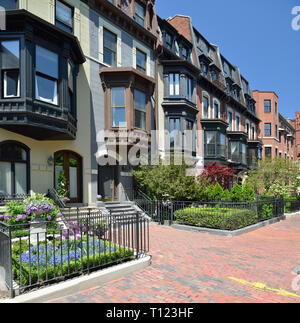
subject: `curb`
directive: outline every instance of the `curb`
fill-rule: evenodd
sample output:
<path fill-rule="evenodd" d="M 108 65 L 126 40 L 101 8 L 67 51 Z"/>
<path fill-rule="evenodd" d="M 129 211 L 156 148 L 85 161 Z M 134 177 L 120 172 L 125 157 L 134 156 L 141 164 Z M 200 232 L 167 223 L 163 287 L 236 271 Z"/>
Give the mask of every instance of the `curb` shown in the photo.
<path fill-rule="evenodd" d="M 50 286 L 42 289 L 18 296 L 12 299 L 1 301 L 0 299 L 0 303 L 40 303 L 59 298 L 68 296 L 106 283 L 120 278 L 124 276 L 132 273 L 137 271 L 141 271 L 151 264 L 152 257 L 148 255 L 140 259 L 119 265 L 99 271 L 89 275 L 83 276 Z"/>
<path fill-rule="evenodd" d="M 213 229 L 197 227 L 195 227 L 184 225 L 174 224 L 171 226 L 175 229 L 183 230 L 201 233 L 206 233 L 214 235 L 222 236 L 233 237 L 245 234 L 254 231 L 263 227 L 268 226 L 272 224 L 277 223 L 283 220 L 286 220 L 286 215 L 285 215 L 278 218 L 276 218 L 264 221 L 238 230 L 232 231 Z"/>

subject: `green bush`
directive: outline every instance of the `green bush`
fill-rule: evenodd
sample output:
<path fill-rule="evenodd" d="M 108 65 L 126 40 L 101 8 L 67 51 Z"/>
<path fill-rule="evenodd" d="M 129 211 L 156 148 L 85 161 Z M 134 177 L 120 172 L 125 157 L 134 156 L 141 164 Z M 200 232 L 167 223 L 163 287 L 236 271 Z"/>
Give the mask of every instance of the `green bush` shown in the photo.
<path fill-rule="evenodd" d="M 241 186 L 237 184 L 235 184 L 231 191 L 231 199 L 233 202 L 237 202 L 242 201 L 243 197 L 243 190 Z"/>
<path fill-rule="evenodd" d="M 221 200 L 225 202 L 230 202 L 231 200 L 231 195 L 228 189 L 226 189 L 225 191 L 224 189 Z"/>
<path fill-rule="evenodd" d="M 174 214 L 176 222 L 180 224 L 192 226 L 226 230 L 232 231 L 246 227 L 256 223 L 257 219 L 256 212 L 252 209 L 238 209 L 218 207 L 213 208 L 209 207 L 200 208 L 200 207 L 195 208 L 191 207 L 176 211 Z"/>
<path fill-rule="evenodd" d="M 242 194 L 242 201 L 254 201 L 256 200 L 256 196 L 254 191 L 252 187 L 247 184 L 243 187 Z"/>

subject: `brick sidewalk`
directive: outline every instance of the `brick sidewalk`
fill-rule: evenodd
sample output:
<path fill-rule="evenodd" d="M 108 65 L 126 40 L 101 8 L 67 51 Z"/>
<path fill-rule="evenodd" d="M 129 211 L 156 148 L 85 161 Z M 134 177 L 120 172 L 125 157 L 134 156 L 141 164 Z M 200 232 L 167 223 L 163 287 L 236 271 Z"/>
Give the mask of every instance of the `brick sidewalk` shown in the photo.
<path fill-rule="evenodd" d="M 101 303 L 157 303 L 244 302 L 300 302 L 300 292 L 293 291 L 292 282 L 295 278 L 292 272 L 295 267 L 300 265 L 300 216 L 298 216 L 242 236 L 231 238 L 214 236 L 206 234 L 176 230 L 166 226 L 151 225 L 150 237 L 153 260 L 153 264 L 143 271 L 134 274 L 62 299 L 56 299 L 51 302 L 88 303 L 94 302 Z M 293 293 L 295 295 L 289 295 L 285 292 Z M 254 286 L 253 283 L 261 283 Z M 279 292 L 280 288 L 284 292 Z"/>

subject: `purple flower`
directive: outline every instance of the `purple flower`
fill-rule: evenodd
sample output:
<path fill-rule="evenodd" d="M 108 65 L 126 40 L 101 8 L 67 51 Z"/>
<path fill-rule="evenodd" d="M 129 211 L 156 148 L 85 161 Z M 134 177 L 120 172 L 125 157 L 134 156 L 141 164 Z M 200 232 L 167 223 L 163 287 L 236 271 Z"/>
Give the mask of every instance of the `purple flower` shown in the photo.
<path fill-rule="evenodd" d="M 49 216 L 47 216 L 47 220 L 50 221 L 52 220 L 52 218 L 49 214 Z"/>

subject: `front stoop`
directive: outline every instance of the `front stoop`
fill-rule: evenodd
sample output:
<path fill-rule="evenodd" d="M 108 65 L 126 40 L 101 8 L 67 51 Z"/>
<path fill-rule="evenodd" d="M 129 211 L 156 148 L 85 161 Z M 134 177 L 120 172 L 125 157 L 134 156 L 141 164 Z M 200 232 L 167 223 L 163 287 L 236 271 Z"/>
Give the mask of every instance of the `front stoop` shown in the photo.
<path fill-rule="evenodd" d="M 49 287 L 42 288 L 42 289 L 18 296 L 12 299 L 0 300 L 0 303 L 41 303 L 67 296 L 95 287 L 102 285 L 109 282 L 134 273 L 134 272 L 141 271 L 151 264 L 152 257 L 148 255 L 143 258 L 122 264 L 96 272 L 89 275 L 83 276 L 65 281 L 66 282 L 59 283 Z"/>

